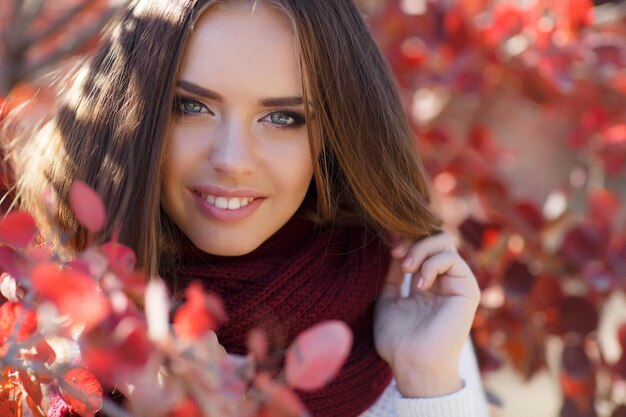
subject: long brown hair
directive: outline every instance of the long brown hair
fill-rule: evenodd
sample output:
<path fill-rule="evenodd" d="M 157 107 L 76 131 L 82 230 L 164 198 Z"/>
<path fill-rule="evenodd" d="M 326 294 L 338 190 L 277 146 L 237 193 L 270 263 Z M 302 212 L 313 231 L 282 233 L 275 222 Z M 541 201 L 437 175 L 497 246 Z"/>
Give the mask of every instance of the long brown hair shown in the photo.
<path fill-rule="evenodd" d="M 88 234 L 76 221 L 69 210 L 68 197 L 72 182 L 77 179 L 87 182 L 102 195 L 108 210 L 107 226 L 99 239 L 108 239 L 120 225 L 119 240 L 136 250 L 139 267 L 154 275 L 167 267 L 159 253 L 176 230 L 160 208 L 161 168 L 165 154 L 177 75 L 185 45 L 200 14 L 211 4 L 246 0 L 136 0 L 109 25 L 101 49 L 75 73 L 55 116 L 17 156 L 18 198 L 22 207 L 32 212 L 44 227 L 51 226 L 40 195 L 42 189 L 51 186 L 60 198 L 55 220 L 70 237 L 66 244 L 75 250 L 85 246 Z M 355 5 L 349 0 L 257 0 L 278 8 L 292 24 L 300 49 L 304 91 L 313 108 L 305 105 L 307 117 L 315 111 L 314 123 L 308 123 L 312 155 L 320 155 L 313 164 L 318 219 L 323 222 L 339 222 L 341 218 L 355 220 L 382 235 L 390 231 L 416 240 L 440 230 L 440 220 L 430 211 L 428 184 L 391 73 Z"/>

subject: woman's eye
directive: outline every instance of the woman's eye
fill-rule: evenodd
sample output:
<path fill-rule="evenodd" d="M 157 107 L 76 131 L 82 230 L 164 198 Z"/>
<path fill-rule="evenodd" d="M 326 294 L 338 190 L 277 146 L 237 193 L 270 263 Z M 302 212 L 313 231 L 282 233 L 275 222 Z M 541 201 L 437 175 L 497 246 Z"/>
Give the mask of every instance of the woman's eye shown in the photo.
<path fill-rule="evenodd" d="M 195 100 L 181 97 L 177 97 L 175 101 L 174 109 L 177 114 L 182 115 L 196 116 L 205 113 L 212 113 L 205 105 Z"/>
<path fill-rule="evenodd" d="M 275 112 L 268 115 L 262 120 L 271 123 L 274 127 L 279 128 L 295 128 L 305 124 L 305 120 L 303 116 L 297 113 L 293 112 Z"/>

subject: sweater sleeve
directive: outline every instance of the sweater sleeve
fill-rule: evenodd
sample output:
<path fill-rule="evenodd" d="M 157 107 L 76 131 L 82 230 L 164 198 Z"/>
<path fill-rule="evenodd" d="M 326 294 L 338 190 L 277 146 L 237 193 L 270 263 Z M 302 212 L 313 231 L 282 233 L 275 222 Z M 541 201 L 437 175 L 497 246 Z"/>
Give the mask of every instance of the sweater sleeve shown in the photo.
<path fill-rule="evenodd" d="M 393 381 L 374 405 L 359 417 L 489 417 L 488 407 L 471 341 L 469 339 L 464 346 L 461 354 L 459 368 L 464 384 L 463 388 L 451 394 L 439 397 L 423 398 L 404 398 L 398 391 Z"/>

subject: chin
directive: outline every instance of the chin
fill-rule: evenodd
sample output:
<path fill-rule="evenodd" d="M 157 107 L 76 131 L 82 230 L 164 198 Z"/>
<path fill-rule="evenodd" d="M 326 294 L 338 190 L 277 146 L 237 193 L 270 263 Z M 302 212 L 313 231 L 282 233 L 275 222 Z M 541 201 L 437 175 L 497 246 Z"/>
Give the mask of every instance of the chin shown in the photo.
<path fill-rule="evenodd" d="M 194 244 L 201 250 L 211 255 L 231 257 L 247 255 L 252 252 L 260 246 L 262 242 L 249 244 L 251 243 L 249 241 L 244 244 L 237 244 L 230 239 L 226 242 L 221 243 L 217 242 L 201 242 L 193 241 Z"/>

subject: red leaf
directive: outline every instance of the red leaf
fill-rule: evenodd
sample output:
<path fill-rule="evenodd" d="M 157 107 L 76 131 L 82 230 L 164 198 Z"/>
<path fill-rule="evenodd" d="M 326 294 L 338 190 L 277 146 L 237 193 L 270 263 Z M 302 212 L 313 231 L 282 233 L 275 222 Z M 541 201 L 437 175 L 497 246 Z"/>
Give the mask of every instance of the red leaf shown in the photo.
<path fill-rule="evenodd" d="M 106 218 L 106 210 L 102 200 L 95 190 L 83 182 L 77 180 L 72 185 L 70 193 L 70 203 L 73 211 L 79 223 L 85 227 L 89 232 L 94 233 L 101 231 L 104 226 Z"/>
<path fill-rule="evenodd" d="M 193 282 L 188 287 L 186 291 L 186 302 L 179 308 L 174 317 L 174 330 L 178 337 L 189 340 L 194 340 L 200 337 L 209 331 L 215 331 L 220 323 L 226 320 L 226 316 L 224 312 L 223 305 L 217 296 L 204 293 L 201 283 Z"/>
<path fill-rule="evenodd" d="M 268 350 L 268 342 L 266 333 L 262 329 L 256 328 L 251 330 L 247 336 L 247 347 L 249 351 L 253 354 L 256 359 L 260 361 L 264 360 L 267 356 Z"/>
<path fill-rule="evenodd" d="M 290 417 L 307 416 L 309 415 L 299 397 L 287 386 L 272 381 L 268 374 L 262 372 L 257 375 L 254 381 L 255 385 L 267 398 L 264 409 L 262 410 L 261 415 L 275 417 Z"/>
<path fill-rule="evenodd" d="M 9 246 L 0 246 L 0 268 L 18 281 L 18 283 L 23 279 L 31 275 L 31 264 L 25 256 Z"/>
<path fill-rule="evenodd" d="M 36 404 L 40 404 L 43 398 L 40 381 L 38 381 L 27 373 L 22 371 L 18 371 L 19 378 L 24 390 L 28 395 Z"/>
<path fill-rule="evenodd" d="M 531 292 L 536 281 L 535 276 L 531 273 L 526 265 L 517 261 L 510 264 L 503 276 L 503 286 L 507 294 L 507 295 L 515 297 L 524 297 Z"/>
<path fill-rule="evenodd" d="M 60 392 L 62 397 L 71 407 L 75 412 L 83 417 L 92 416 L 101 409 L 103 390 L 101 384 L 91 372 L 84 368 L 74 368 L 67 371 L 63 376 L 63 381 L 70 386 L 69 388 L 60 384 Z"/>
<path fill-rule="evenodd" d="M 56 359 L 56 353 L 49 344 L 44 340 L 40 340 L 35 346 L 36 353 L 26 352 L 22 354 L 23 357 L 28 358 L 32 360 L 47 364 L 52 364 Z"/>
<path fill-rule="evenodd" d="M 36 403 L 30 396 L 26 396 L 26 401 L 32 413 L 32 417 L 47 417 L 43 410 L 42 409 L 39 403 Z"/>
<path fill-rule="evenodd" d="M 287 383 L 293 387 L 307 391 L 311 391 L 321 388 L 334 378 L 341 368 L 351 349 L 352 343 L 352 333 L 346 324 L 337 320 L 333 320 L 317 324 L 299 335 L 289 348 L 286 357 L 286 375 Z"/>
<path fill-rule="evenodd" d="M 559 255 L 563 256 L 574 265 L 581 266 L 587 263 L 601 258 L 605 252 L 609 242 L 609 237 L 605 228 L 600 227 L 597 223 L 587 221 L 575 226 L 566 233 L 563 243 L 559 251 Z"/>
<path fill-rule="evenodd" d="M 31 279 L 34 287 L 37 292 L 43 299 L 51 301 L 56 307 L 61 315 L 68 315 L 73 323 L 84 323 L 86 331 L 98 324 L 110 314 L 111 308 L 109 301 L 101 292 L 97 283 L 89 276 L 73 269 L 60 269 L 53 263 L 41 263 L 34 268 Z"/>
<path fill-rule="evenodd" d="M 0 221 L 0 241 L 19 248 L 23 248 L 28 246 L 38 232 L 36 224 L 32 216 L 25 212 L 16 211 L 10 213 Z"/>
<path fill-rule="evenodd" d="M 6 302 L 0 306 L 0 346 L 9 337 L 14 337 L 19 342 L 27 340 L 37 329 L 37 316 L 36 312 L 26 309 L 21 303 L 15 302 Z M 16 331 L 15 329 L 16 325 L 20 328 Z"/>
<path fill-rule="evenodd" d="M 130 274 L 134 271 L 136 260 L 136 256 L 132 249 L 117 242 L 107 242 L 100 247 L 101 250 L 109 260 L 110 267 L 116 274 L 121 275 Z"/>
<path fill-rule="evenodd" d="M 120 316 L 113 316 L 81 338 L 81 352 L 86 365 L 104 382 L 115 384 L 120 370 L 136 369 L 145 366 L 152 351 L 152 346 L 148 337 L 145 321 L 130 311 Z"/>
<path fill-rule="evenodd" d="M 23 392 L 17 384 L 11 379 L 5 379 L 4 381 L 0 381 L 0 416 L 5 417 L 22 417 L 22 400 Z M 1 376 L 4 380 L 4 375 L 0 375 Z"/>
<path fill-rule="evenodd" d="M 168 413 L 167 417 L 202 417 L 203 415 L 201 408 L 198 405 L 196 401 L 188 397 L 186 397 L 172 410 Z"/>
<path fill-rule="evenodd" d="M 599 313 L 597 308 L 586 298 L 575 296 L 569 296 L 562 299 L 559 307 L 561 320 L 559 324 L 562 335 L 570 332 L 585 335 L 594 331 L 598 328 L 599 318 Z"/>
<path fill-rule="evenodd" d="M 608 227 L 612 225 L 619 211 L 621 204 L 619 197 L 612 192 L 603 188 L 594 190 L 589 194 L 588 198 L 590 210 L 590 216 L 597 221 L 599 221 L 603 226 Z"/>

